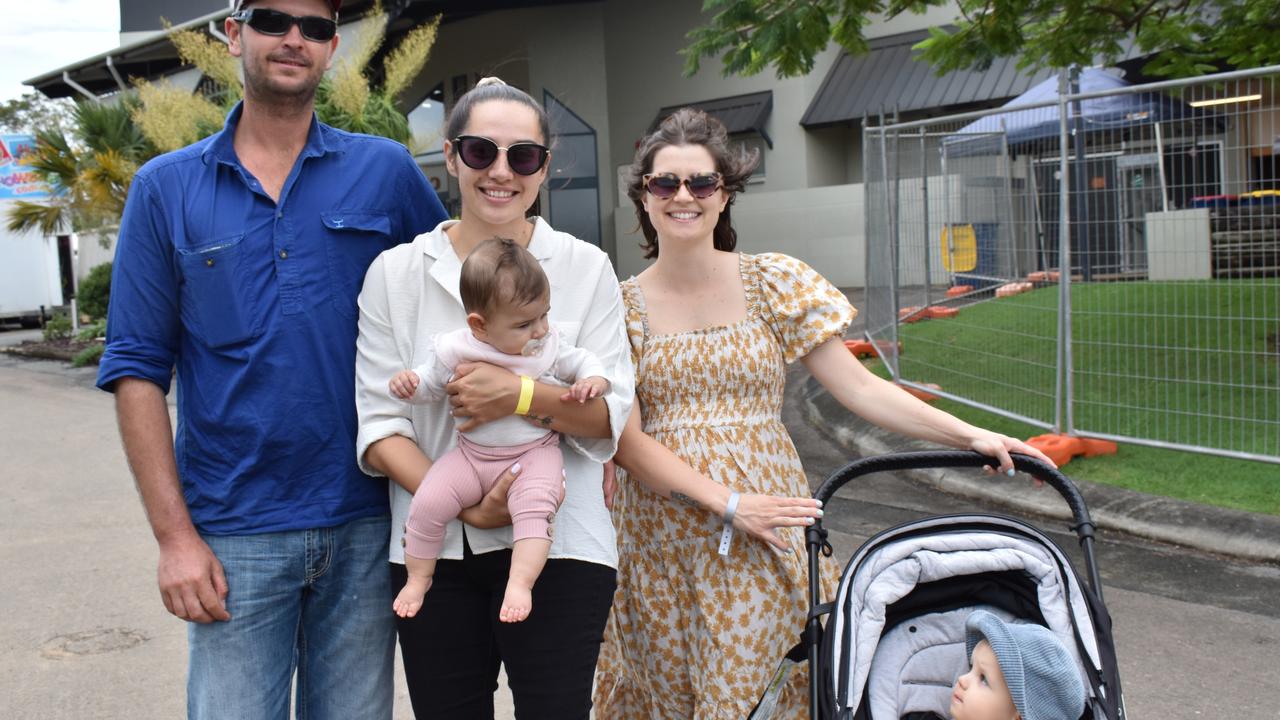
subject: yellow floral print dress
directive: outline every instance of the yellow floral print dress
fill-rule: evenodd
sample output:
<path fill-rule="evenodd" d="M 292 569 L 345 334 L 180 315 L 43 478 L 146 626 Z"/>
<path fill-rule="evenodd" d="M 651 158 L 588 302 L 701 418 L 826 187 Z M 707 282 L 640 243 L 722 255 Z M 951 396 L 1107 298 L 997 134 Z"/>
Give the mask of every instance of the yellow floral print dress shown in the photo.
<path fill-rule="evenodd" d="M 618 532 L 619 567 L 618 586 L 598 665 L 594 716 L 603 720 L 743 719 L 749 715 L 788 649 L 798 641 L 807 609 L 807 558 L 800 528 L 779 530 L 792 549 L 784 555 L 756 539 L 738 532 L 727 557 L 717 554 L 722 520 L 705 510 L 663 498 L 621 474 L 612 516 Z M 739 323 L 670 335 L 649 333 L 643 296 L 635 278 L 622 282 L 628 332 L 637 374 L 637 398 L 646 431 L 703 474 L 739 492 L 791 496 L 810 495 L 800 460 L 780 418 L 787 363 L 799 359 L 832 337 L 842 337 L 855 312 L 841 292 L 804 263 L 783 254 L 739 255 L 749 317 Z M 807 718 L 807 672 L 798 667 L 789 678 L 775 718 Z M 838 579 L 835 566 L 823 574 L 829 597 Z"/>

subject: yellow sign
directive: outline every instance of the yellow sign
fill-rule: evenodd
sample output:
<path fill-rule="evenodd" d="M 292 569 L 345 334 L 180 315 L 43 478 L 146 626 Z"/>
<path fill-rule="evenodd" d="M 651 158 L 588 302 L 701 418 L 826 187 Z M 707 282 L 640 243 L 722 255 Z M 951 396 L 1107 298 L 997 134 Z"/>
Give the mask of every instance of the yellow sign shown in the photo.
<path fill-rule="evenodd" d="M 955 226 L 944 227 L 941 234 L 941 252 L 944 268 L 949 272 L 968 272 L 976 269 L 977 259 L 976 237 L 973 225 L 959 225 Z"/>

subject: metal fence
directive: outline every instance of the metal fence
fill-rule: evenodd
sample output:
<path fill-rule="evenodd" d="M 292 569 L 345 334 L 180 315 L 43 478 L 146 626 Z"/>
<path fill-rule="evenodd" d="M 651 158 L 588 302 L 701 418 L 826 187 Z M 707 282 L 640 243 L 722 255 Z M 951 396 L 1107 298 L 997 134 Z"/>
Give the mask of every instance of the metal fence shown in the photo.
<path fill-rule="evenodd" d="M 1057 432 L 1280 463 L 1280 66 L 1134 87 L 1099 69 L 1065 73 L 1001 108 L 941 118 L 864 127 L 867 259 L 867 334 L 899 383 L 923 388 L 935 383 L 943 396 Z"/>

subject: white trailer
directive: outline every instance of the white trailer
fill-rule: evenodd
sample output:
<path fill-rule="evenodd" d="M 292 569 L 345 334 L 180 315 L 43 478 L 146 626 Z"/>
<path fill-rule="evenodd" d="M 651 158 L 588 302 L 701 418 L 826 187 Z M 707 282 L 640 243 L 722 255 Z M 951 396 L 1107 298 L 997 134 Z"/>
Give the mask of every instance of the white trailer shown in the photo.
<path fill-rule="evenodd" d="M 47 237 L 36 232 L 14 233 L 5 228 L 10 201 L 0 201 L 0 323 L 19 323 L 24 327 L 39 327 L 43 316 L 48 317 L 54 309 L 65 304 L 59 248 L 60 244 L 70 247 L 69 238 Z"/>
<path fill-rule="evenodd" d="M 0 135 L 0 322 L 17 322 L 27 327 L 35 327 L 55 308 L 67 302 L 74 293 L 74 277 L 75 241 L 73 237 L 47 237 L 36 231 L 17 233 L 7 230 L 9 210 L 19 200 L 40 200 L 49 197 L 48 189 L 32 171 L 22 163 L 22 158 L 34 150 L 34 139 L 27 135 Z"/>

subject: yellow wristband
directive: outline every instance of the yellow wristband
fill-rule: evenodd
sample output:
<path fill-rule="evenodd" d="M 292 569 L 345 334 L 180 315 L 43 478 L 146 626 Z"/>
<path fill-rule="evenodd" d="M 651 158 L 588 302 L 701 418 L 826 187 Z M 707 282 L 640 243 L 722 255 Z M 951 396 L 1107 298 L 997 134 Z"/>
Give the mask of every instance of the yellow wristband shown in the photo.
<path fill-rule="evenodd" d="M 525 415 L 529 412 L 534 392 L 534 382 L 529 376 L 520 376 L 521 383 L 521 387 L 517 405 L 514 412 L 518 415 Z"/>

